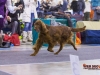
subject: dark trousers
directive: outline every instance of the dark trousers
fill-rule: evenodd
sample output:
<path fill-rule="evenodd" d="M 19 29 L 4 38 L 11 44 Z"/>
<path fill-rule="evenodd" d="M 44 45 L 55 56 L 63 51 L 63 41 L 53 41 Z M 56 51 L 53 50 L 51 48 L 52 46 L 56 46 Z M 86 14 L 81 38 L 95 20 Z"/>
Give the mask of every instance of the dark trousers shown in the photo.
<path fill-rule="evenodd" d="M 69 27 L 73 27 L 71 19 L 66 16 L 57 14 L 58 13 L 52 13 L 53 16 L 57 16 L 55 17 L 61 19 L 66 19 Z"/>
<path fill-rule="evenodd" d="M 90 19 L 90 12 L 85 12 L 84 15 L 84 21 L 89 21 Z"/>
<path fill-rule="evenodd" d="M 18 22 L 16 21 L 12 22 L 10 24 L 6 25 L 4 25 L 3 31 L 6 32 L 5 29 L 6 31 L 8 27 L 8 30 L 11 29 L 12 34 L 19 32 L 17 31 L 18 27 Z"/>

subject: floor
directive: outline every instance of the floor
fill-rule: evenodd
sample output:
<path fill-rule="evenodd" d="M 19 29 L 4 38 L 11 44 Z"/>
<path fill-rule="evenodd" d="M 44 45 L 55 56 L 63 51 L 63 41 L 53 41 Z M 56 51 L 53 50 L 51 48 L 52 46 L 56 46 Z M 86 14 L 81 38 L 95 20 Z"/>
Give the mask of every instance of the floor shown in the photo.
<path fill-rule="evenodd" d="M 73 74 L 70 62 L 69 56 L 70 54 L 79 56 L 79 58 L 80 62 L 79 60 L 80 75 L 100 75 L 100 70 L 98 69 L 95 70 L 91 69 L 93 70 L 88 69 L 84 69 L 83 64 L 92 65 L 99 65 L 100 63 L 100 45 L 77 45 L 78 51 L 75 51 L 72 46 L 68 45 L 66 45 L 63 49 L 58 55 L 54 55 L 54 53 L 51 53 L 47 51 L 47 47 L 42 47 L 39 53 L 35 56 L 33 57 L 29 55 L 33 52 L 32 47 L 32 45 L 26 44 L 28 45 L 23 44 L 25 45 L 17 46 L 13 46 L 10 48 L 4 48 L 6 49 L 1 48 L 0 51 L 0 75 L 73 75 Z M 53 50 L 56 52 L 59 47 L 60 46 L 55 46 Z"/>

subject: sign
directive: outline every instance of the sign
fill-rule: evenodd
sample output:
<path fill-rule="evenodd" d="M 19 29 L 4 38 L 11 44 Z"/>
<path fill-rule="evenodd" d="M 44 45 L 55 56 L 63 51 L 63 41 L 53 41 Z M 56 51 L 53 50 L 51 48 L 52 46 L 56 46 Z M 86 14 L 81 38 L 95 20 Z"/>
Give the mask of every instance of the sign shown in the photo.
<path fill-rule="evenodd" d="M 80 67 L 79 61 L 79 57 L 75 55 L 70 55 L 71 68 L 72 68 L 73 75 L 80 75 L 80 68 L 79 65 Z"/>

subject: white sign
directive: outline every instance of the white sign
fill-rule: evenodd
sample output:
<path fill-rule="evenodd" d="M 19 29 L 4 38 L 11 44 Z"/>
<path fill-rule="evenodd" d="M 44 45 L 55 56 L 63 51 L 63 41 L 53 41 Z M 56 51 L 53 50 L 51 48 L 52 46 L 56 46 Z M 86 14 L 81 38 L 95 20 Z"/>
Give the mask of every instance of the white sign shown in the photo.
<path fill-rule="evenodd" d="M 75 55 L 70 55 L 71 68 L 72 68 L 73 75 L 80 75 L 80 68 L 79 65 L 80 67 L 79 61 L 79 57 Z"/>

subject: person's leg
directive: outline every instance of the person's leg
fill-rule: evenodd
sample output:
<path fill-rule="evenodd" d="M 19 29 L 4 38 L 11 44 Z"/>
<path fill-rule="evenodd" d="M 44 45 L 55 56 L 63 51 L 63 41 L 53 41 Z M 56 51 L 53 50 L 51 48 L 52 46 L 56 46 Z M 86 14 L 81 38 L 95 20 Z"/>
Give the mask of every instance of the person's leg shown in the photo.
<path fill-rule="evenodd" d="M 34 17 L 37 18 L 38 18 L 37 12 L 35 8 L 34 10 Z"/>
<path fill-rule="evenodd" d="M 18 23 L 17 32 L 20 37 L 21 35 L 21 31 L 22 33 L 21 29 L 21 25 L 19 20 L 17 21 Z"/>
<path fill-rule="evenodd" d="M 64 15 L 62 15 L 58 14 L 54 12 L 51 14 L 57 18 L 64 18 Z"/>
<path fill-rule="evenodd" d="M 87 21 L 90 21 L 90 12 L 87 12 Z"/>
<path fill-rule="evenodd" d="M 10 28 L 11 30 L 11 32 L 12 34 L 17 33 L 18 22 L 16 21 L 15 21 L 11 23 L 6 26 L 6 28 Z"/>
<path fill-rule="evenodd" d="M 87 15 L 85 11 L 84 16 L 84 21 L 88 20 L 87 19 Z"/>
<path fill-rule="evenodd" d="M 0 18 L 0 32 L 2 30 L 4 23 L 4 19 Z"/>
<path fill-rule="evenodd" d="M 27 40 L 27 35 L 29 24 L 28 22 L 25 22 L 25 25 L 23 31 L 23 39 L 22 40 L 24 44 Z"/>
<path fill-rule="evenodd" d="M 71 19 L 66 16 L 65 19 L 67 19 L 67 22 L 69 27 L 73 27 Z"/>
<path fill-rule="evenodd" d="M 28 41 L 31 42 L 32 42 L 32 26 L 30 22 L 29 24 L 28 31 L 27 36 L 28 34 Z"/>
<path fill-rule="evenodd" d="M 31 13 L 31 25 L 33 25 L 34 15 L 34 13 Z"/>
<path fill-rule="evenodd" d="M 17 33 L 18 22 L 16 21 L 14 21 L 11 26 L 12 26 L 12 34 Z"/>

